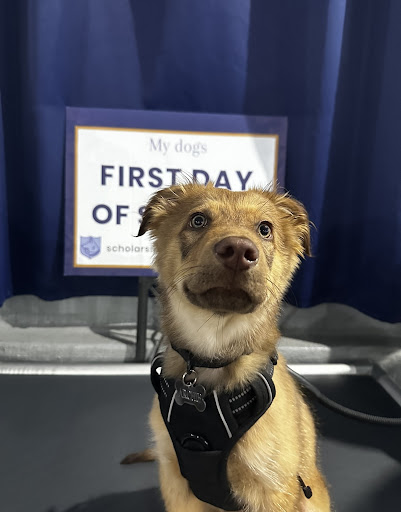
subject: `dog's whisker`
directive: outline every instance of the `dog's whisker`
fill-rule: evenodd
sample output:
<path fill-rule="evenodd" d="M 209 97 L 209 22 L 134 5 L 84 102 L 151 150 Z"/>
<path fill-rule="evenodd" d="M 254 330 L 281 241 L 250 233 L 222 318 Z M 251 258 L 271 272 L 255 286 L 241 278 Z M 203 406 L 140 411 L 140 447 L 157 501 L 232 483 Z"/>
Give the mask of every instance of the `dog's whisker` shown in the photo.
<path fill-rule="evenodd" d="M 295 305 L 297 308 L 298 306 L 298 301 L 295 293 L 292 286 L 289 286 L 288 291 L 289 292 L 291 293 L 294 299 Z"/>
<path fill-rule="evenodd" d="M 218 343 L 219 328 L 221 320 L 221 316 L 219 316 L 217 320 L 216 331 L 215 337 L 216 339 L 216 346 Z"/>
<path fill-rule="evenodd" d="M 199 332 L 201 328 L 205 326 L 207 322 L 208 322 L 215 316 L 217 315 L 214 313 L 212 313 L 202 325 L 198 328 L 197 332 Z"/>
<path fill-rule="evenodd" d="M 178 279 L 175 279 L 171 286 L 164 290 L 164 292 L 163 292 L 165 297 L 170 297 L 172 293 L 174 293 L 176 291 L 179 284 L 187 279 L 190 279 L 193 275 L 194 277 L 195 273 L 191 274 L 187 274 Z"/>
<path fill-rule="evenodd" d="M 281 298 L 277 297 L 277 296 L 273 290 L 267 286 L 268 293 L 272 296 L 275 301 L 276 301 L 277 305 L 280 305 L 281 301 Z"/>
<path fill-rule="evenodd" d="M 216 339 L 218 339 L 218 333 L 221 323 L 221 336 L 220 336 L 222 341 L 224 338 L 224 332 L 225 322 L 224 322 L 222 317 L 220 315 L 217 327 L 217 334 Z"/>
<path fill-rule="evenodd" d="M 200 265 L 196 265 L 191 267 L 180 270 L 182 271 L 177 272 L 176 277 L 173 281 L 171 285 L 165 289 L 165 292 L 169 293 L 170 289 L 174 289 L 178 284 L 187 278 L 191 278 L 194 275 L 196 275 L 196 272 L 188 272 L 190 271 L 201 267 Z"/>
<path fill-rule="evenodd" d="M 268 278 L 266 278 L 269 283 L 277 289 L 280 294 L 281 292 L 281 291 L 279 287 L 272 281 L 267 277 Z"/>

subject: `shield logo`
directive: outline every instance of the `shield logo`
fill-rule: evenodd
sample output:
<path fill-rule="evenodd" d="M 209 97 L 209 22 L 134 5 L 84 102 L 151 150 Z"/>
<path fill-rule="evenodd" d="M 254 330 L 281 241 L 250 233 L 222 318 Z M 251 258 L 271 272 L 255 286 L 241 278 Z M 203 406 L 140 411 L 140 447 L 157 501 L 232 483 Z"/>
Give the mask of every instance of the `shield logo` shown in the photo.
<path fill-rule="evenodd" d="M 86 237 L 80 236 L 80 250 L 81 254 L 90 259 L 95 257 L 100 254 L 101 250 L 101 237 Z"/>

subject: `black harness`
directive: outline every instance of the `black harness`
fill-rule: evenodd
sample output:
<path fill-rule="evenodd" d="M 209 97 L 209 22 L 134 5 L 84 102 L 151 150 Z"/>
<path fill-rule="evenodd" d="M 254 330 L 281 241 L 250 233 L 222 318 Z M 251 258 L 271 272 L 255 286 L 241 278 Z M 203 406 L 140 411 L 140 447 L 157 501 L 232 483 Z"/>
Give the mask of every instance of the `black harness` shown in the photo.
<path fill-rule="evenodd" d="M 214 391 L 207 392 L 203 386 L 196 385 L 196 379 L 191 381 L 191 375 L 196 376 L 193 366 L 206 366 L 195 359 L 188 351 L 178 351 L 187 362 L 189 368 L 181 380 L 167 379 L 162 375 L 163 354 L 156 355 L 151 366 L 151 380 L 159 398 L 160 410 L 174 446 L 182 475 L 186 478 L 193 493 L 200 500 L 227 511 L 235 511 L 243 509 L 232 494 L 227 475 L 227 460 L 232 449 L 239 439 L 249 430 L 271 405 L 276 393 L 273 381 L 274 366 L 277 362 L 277 355 L 272 356 L 266 366 L 247 387 L 235 390 L 230 393 L 224 392 L 218 394 Z M 220 367 L 226 364 L 208 363 L 206 367 Z"/>

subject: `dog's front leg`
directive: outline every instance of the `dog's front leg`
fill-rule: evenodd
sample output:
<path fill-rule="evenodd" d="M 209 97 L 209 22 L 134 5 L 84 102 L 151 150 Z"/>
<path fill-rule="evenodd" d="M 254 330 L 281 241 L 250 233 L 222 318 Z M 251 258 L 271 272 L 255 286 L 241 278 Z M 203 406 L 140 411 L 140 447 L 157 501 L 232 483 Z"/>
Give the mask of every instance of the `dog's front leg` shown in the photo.
<path fill-rule="evenodd" d="M 165 461 L 160 463 L 159 472 L 161 491 L 167 512 L 211 512 L 219 510 L 199 500 L 198 500 L 191 491 L 186 480 L 182 476 L 180 472 L 177 460 L 172 460 L 170 461 Z"/>
<path fill-rule="evenodd" d="M 244 512 L 309 512 L 309 509 L 302 508 L 304 500 L 307 501 L 303 496 L 301 498 L 299 490 L 296 485 L 290 485 L 281 491 L 277 491 L 270 487 L 266 487 L 256 480 L 250 481 L 246 478 L 244 478 L 242 493 L 237 495 L 238 501 L 244 503 Z"/>
<path fill-rule="evenodd" d="M 159 465 L 159 475 L 161 492 L 167 512 L 213 512 L 219 510 L 199 500 L 195 497 L 190 489 L 187 481 L 181 474 L 174 448 L 160 412 L 157 396 L 155 397 L 150 415 L 150 424 L 153 432 L 155 444 L 155 452 Z"/>

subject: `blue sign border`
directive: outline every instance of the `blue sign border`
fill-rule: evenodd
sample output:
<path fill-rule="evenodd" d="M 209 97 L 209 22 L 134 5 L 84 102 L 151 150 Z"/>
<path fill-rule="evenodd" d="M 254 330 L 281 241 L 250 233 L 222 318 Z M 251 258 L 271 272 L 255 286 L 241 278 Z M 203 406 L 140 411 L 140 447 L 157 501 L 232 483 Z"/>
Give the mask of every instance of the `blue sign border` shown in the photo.
<path fill-rule="evenodd" d="M 65 221 L 64 274 L 80 276 L 156 276 L 152 268 L 129 268 L 119 267 L 115 268 L 105 267 L 78 268 L 73 266 L 74 256 L 75 176 L 75 130 L 77 126 L 112 128 L 126 128 L 160 130 L 171 130 L 195 132 L 211 132 L 276 135 L 278 136 L 277 180 L 279 184 L 284 185 L 287 137 L 287 117 L 248 116 L 239 115 L 146 111 L 107 109 L 97 109 L 66 107 L 65 194 Z"/>

